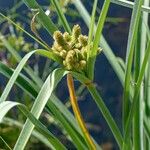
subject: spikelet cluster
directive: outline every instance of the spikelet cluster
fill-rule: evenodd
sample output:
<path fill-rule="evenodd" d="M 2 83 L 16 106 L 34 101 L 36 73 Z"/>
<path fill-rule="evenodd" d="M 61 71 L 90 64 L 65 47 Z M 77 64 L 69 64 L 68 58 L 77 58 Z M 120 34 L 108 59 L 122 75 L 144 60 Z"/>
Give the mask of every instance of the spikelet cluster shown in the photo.
<path fill-rule="evenodd" d="M 53 52 L 63 58 L 63 63 L 64 67 L 68 70 L 76 71 L 81 72 L 79 71 L 84 71 L 86 67 L 87 62 L 87 57 L 88 41 L 88 37 L 84 35 L 81 34 L 81 29 L 79 25 L 75 25 L 72 30 L 72 34 L 71 35 L 67 32 L 63 33 L 63 34 L 59 31 L 55 31 L 53 36 L 54 40 L 54 43 L 52 47 Z"/>

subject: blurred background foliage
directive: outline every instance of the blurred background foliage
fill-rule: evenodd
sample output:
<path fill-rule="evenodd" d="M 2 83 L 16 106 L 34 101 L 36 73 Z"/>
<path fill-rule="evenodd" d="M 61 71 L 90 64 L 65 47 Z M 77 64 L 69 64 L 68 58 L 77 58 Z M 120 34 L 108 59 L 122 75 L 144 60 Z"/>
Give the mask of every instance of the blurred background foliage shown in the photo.
<path fill-rule="evenodd" d="M 96 63 L 95 72 L 95 82 L 98 88 L 101 92 L 106 104 L 108 108 L 119 125 L 121 124 L 121 104 L 122 88 L 113 70 L 103 54 L 99 55 Z M 112 134 L 109 129 L 105 121 L 101 115 L 100 115 L 99 111 L 84 87 L 75 82 L 76 89 L 77 94 L 81 111 L 89 129 L 91 134 L 100 145 L 106 150 L 118 149 Z M 115 5 L 116 4 L 111 4 L 104 28 L 103 33 L 106 39 L 116 55 L 116 56 L 124 58 L 127 41 L 128 30 L 131 11 L 130 9 Z M 4 35 L 8 45 L 23 56 L 27 52 L 41 47 L 34 41 L 17 28 L 10 23 L 9 23 L 4 19 L 0 17 L 0 33 Z M 33 16 L 33 12 L 26 7 L 23 1 L 17 0 L 0 0 L 0 12 L 11 18 L 12 20 L 21 26 L 27 31 L 32 34 L 35 34 L 31 32 L 30 24 Z M 20 131 L 20 128 L 25 120 L 25 118 L 16 110 L 14 110 L 9 113 L 8 117 L 0 127 L 0 131 L 1 135 L 6 142 L 12 147 L 16 140 Z M 74 6 L 71 2 L 71 0 L 59 0 L 63 10 L 69 22 L 70 26 L 72 26 L 75 24 L 80 24 L 82 29 L 83 34 L 88 35 L 88 29 L 83 21 L 83 20 Z M 58 66 L 58 64 L 54 62 L 38 56 L 34 56 L 28 63 L 41 78 L 45 80 L 47 76 L 52 70 Z M 73 145 L 65 138 L 58 126 L 56 127 L 57 122 L 54 122 L 53 118 L 47 117 L 46 112 L 44 112 L 42 118 L 49 126 L 48 128 L 60 139 L 70 147 L 70 149 L 74 149 Z M 0 40 L 0 60 L 9 66 L 15 69 L 17 62 L 13 56 L 8 52 L 8 48 L 5 43 Z M 21 100 L 29 109 L 32 105 L 32 99 L 28 95 L 24 93 L 16 86 L 14 86 L 9 98 L 15 101 L 19 101 Z M 57 15 L 53 6 L 46 0 L 40 1 L 37 2 L 42 6 L 44 10 L 47 15 L 52 18 L 58 28 L 62 29 L 61 22 Z M 66 79 L 64 79 L 59 85 L 55 92 L 56 92 L 58 96 L 71 111 L 67 90 Z M 50 47 L 53 41 L 53 40 L 39 24 L 35 22 L 36 29 L 37 29 L 40 36 Z M 33 136 L 28 144 L 26 149 L 48 149 Z M 89 12 L 91 13 L 93 1 L 81 0 Z M 0 93 L 1 93 L 7 81 L 6 77 L 0 76 Z M 7 148 L 2 140 L 0 140 L 0 148 L 3 149 L 7 149 Z M 101 8 L 103 1 L 98 1 L 99 8 Z M 96 21 L 98 18 L 100 13 L 100 9 L 97 9 L 97 16 Z M 20 121 L 14 123 L 10 118 L 13 118 Z"/>

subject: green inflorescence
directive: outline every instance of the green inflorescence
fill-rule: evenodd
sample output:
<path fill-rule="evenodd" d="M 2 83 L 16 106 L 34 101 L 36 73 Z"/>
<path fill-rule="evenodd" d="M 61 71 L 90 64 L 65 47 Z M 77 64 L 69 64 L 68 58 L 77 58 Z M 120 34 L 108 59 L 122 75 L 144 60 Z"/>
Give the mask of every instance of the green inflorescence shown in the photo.
<path fill-rule="evenodd" d="M 54 40 L 54 43 L 52 47 L 53 52 L 63 58 L 63 63 L 64 67 L 68 70 L 76 71 L 80 72 L 85 70 L 87 62 L 87 58 L 88 42 L 88 37 L 84 35 L 81 34 L 81 29 L 79 25 L 74 25 L 73 30 L 72 28 L 72 32 L 71 36 L 68 32 L 63 33 L 63 34 L 59 31 L 55 31 L 53 36 Z M 99 47 L 98 51 L 100 52 L 101 50 Z M 92 44 L 91 43 L 90 49 L 92 48 Z"/>

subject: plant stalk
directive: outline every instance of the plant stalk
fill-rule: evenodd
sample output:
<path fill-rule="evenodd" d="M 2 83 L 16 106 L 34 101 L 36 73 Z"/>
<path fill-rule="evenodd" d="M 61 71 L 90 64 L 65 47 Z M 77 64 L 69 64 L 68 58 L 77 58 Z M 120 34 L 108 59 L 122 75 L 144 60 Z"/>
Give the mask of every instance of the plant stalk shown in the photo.
<path fill-rule="evenodd" d="M 143 98 L 142 100 L 143 92 L 142 94 L 143 88 L 142 86 L 140 89 L 140 91 L 136 105 L 136 110 L 137 108 L 136 112 L 133 117 L 133 146 L 134 150 L 143 150 L 142 147 L 143 147 L 142 145 L 143 141 L 142 137 L 143 123 L 143 116 L 142 118 L 143 111 L 142 102 Z M 138 36 L 137 40 L 136 48 L 135 49 L 134 66 L 134 83 L 136 83 L 137 82 L 140 70 L 141 62 L 143 58 L 142 56 L 142 52 L 140 46 L 141 48 L 141 44 L 140 42 L 141 38 L 142 37 Z M 140 35 L 141 24 L 139 25 L 138 34 L 139 36 Z"/>
<path fill-rule="evenodd" d="M 73 78 L 71 74 L 68 74 L 67 77 L 67 83 L 69 91 L 71 103 L 76 119 L 82 131 L 85 138 L 90 149 L 95 150 L 96 150 L 96 146 L 93 141 L 87 129 L 84 121 L 82 116 L 78 105 L 77 100 L 75 93 Z"/>

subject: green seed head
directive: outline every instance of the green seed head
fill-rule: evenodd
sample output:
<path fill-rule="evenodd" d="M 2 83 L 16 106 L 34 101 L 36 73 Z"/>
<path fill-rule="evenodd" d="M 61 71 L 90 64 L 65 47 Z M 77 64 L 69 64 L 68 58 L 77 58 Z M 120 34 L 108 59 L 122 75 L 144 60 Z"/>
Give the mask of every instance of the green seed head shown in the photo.
<path fill-rule="evenodd" d="M 53 37 L 57 44 L 63 48 L 65 49 L 69 48 L 67 47 L 68 45 L 66 41 L 65 41 L 63 36 L 61 32 L 59 31 L 55 31 Z"/>
<path fill-rule="evenodd" d="M 87 46 L 88 42 L 88 37 L 86 36 L 80 35 L 78 39 L 81 44 L 83 47 Z"/>
<path fill-rule="evenodd" d="M 74 66 L 75 70 L 80 70 L 80 64 L 79 63 L 75 63 Z"/>
<path fill-rule="evenodd" d="M 75 53 L 76 54 L 74 50 L 70 50 L 69 52 L 68 50 L 68 56 L 70 56 L 74 57 Z"/>
<path fill-rule="evenodd" d="M 55 31 L 53 35 L 54 40 L 59 44 L 61 44 L 62 41 L 64 41 L 62 33 L 59 31 Z"/>
<path fill-rule="evenodd" d="M 79 36 L 81 33 L 81 29 L 79 25 L 74 25 L 73 29 L 72 30 L 72 34 L 73 40 L 77 40 Z"/>
<path fill-rule="evenodd" d="M 73 70 L 73 69 L 72 65 L 68 63 L 66 67 L 67 70 Z"/>
<path fill-rule="evenodd" d="M 84 69 L 86 65 L 86 61 L 84 60 L 82 60 L 78 63 L 80 63 L 80 69 L 83 70 Z"/>
<path fill-rule="evenodd" d="M 91 50 L 93 46 L 92 41 L 89 47 L 88 44 L 88 37 L 81 34 L 81 29 L 79 25 L 75 25 L 72 30 L 72 34 L 70 36 L 70 34 L 66 32 L 63 34 L 59 31 L 54 32 L 54 34 L 53 36 L 55 41 L 52 47 L 54 53 L 58 55 L 63 59 L 63 63 L 64 67 L 68 70 L 79 71 L 77 72 L 85 71 L 86 66 L 87 62 L 86 63 L 87 58 L 87 54 L 88 46 L 90 50 Z M 101 48 L 98 48 L 98 52 L 102 51 L 101 50 Z"/>
<path fill-rule="evenodd" d="M 82 55 L 85 60 L 87 57 L 87 48 L 89 47 L 85 46 L 87 47 L 82 47 L 81 52 Z"/>
<path fill-rule="evenodd" d="M 60 53 L 60 56 L 63 58 L 65 58 L 67 54 L 67 51 L 66 50 L 62 50 Z"/>
<path fill-rule="evenodd" d="M 77 49 L 81 49 L 82 45 L 80 43 L 76 43 L 78 44 L 75 44 L 75 48 Z"/>
<path fill-rule="evenodd" d="M 68 32 L 65 32 L 63 35 L 65 41 L 69 42 L 70 40 L 71 42 L 71 37 Z"/>
<path fill-rule="evenodd" d="M 55 41 L 52 47 L 52 48 L 54 51 L 58 51 L 59 52 L 63 50 L 62 47 L 63 46 L 61 46 L 56 42 Z"/>

